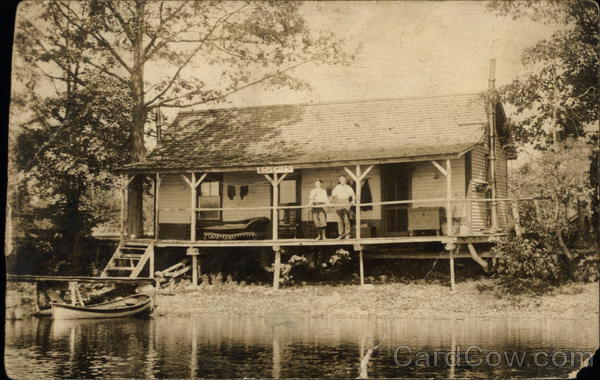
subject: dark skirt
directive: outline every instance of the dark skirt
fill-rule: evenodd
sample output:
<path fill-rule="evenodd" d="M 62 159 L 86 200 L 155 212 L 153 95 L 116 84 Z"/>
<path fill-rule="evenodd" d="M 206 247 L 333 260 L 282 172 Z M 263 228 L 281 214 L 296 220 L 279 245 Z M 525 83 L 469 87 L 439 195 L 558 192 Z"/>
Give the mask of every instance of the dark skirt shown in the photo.
<path fill-rule="evenodd" d="M 317 228 L 322 228 L 327 227 L 327 216 L 324 208 L 312 208 L 310 211 L 310 215 L 313 221 L 313 222 Z"/>

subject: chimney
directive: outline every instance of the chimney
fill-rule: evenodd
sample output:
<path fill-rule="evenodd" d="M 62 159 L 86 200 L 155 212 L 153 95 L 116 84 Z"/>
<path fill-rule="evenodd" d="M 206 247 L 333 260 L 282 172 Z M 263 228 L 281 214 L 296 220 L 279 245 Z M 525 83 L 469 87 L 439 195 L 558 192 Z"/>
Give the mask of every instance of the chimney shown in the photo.
<path fill-rule="evenodd" d="M 489 153 L 488 157 L 489 161 L 489 175 L 491 191 L 491 199 L 497 199 L 495 168 L 496 160 L 496 117 L 495 112 L 497 95 L 496 97 L 495 79 L 496 59 L 490 59 L 489 75 L 488 82 L 488 113 L 489 135 Z M 498 229 L 497 205 L 496 201 L 491 201 L 491 229 L 494 231 Z"/>

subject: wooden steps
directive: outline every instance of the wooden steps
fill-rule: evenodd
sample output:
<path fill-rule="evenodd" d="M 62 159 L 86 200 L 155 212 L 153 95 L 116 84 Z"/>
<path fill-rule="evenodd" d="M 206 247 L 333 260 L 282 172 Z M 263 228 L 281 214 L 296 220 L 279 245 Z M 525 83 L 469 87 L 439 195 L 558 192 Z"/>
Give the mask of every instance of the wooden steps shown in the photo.
<path fill-rule="evenodd" d="M 137 278 L 148 262 L 150 262 L 150 277 L 153 277 L 154 267 L 154 247 L 153 243 L 143 245 L 139 243 L 137 244 L 128 243 L 120 243 L 115 252 L 104 269 L 100 277 L 123 277 L 122 272 L 125 272 L 129 278 Z"/>

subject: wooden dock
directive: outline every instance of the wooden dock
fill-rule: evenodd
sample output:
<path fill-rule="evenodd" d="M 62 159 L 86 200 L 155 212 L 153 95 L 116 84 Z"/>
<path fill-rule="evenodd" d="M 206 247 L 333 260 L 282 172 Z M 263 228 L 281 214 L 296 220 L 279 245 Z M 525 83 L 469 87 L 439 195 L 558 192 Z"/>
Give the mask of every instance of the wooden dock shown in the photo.
<path fill-rule="evenodd" d="M 77 276 L 61 276 L 39 275 L 23 275 L 7 274 L 7 281 L 16 282 L 52 282 L 99 283 L 126 284 L 155 284 L 155 279 L 146 277 L 128 278 L 130 277 L 99 277 Z"/>

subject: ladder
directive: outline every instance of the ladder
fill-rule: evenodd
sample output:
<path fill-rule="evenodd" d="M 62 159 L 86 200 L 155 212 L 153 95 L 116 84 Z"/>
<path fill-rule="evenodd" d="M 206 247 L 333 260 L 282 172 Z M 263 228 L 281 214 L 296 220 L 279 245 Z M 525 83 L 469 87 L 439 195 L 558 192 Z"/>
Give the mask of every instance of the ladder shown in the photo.
<path fill-rule="evenodd" d="M 122 277 L 137 278 L 144 268 L 149 261 L 149 276 L 154 277 L 154 243 L 144 244 L 129 244 L 121 242 L 115 252 L 102 272 L 100 277 Z M 121 273 L 126 273 L 125 277 Z"/>

